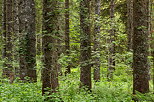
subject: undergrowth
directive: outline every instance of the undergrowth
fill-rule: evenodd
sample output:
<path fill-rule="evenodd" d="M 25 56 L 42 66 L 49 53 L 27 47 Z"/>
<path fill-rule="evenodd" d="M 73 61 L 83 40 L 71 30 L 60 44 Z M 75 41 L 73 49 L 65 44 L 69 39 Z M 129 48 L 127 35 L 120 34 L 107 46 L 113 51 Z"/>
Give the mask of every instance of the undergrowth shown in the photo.
<path fill-rule="evenodd" d="M 41 93 L 41 83 L 22 83 L 16 82 L 12 84 L 10 84 L 6 81 L 3 80 L 3 84 L 1 79 L 0 86 L 0 102 L 46 102 L 43 100 L 47 97 L 54 97 L 52 96 L 56 97 L 47 102 L 59 102 L 63 100 L 65 102 L 133 102 L 132 99 L 132 85 L 131 81 L 128 80 L 124 82 L 118 79 L 112 82 L 106 82 L 108 81 L 102 79 L 102 81 L 97 83 L 93 82 L 93 87 L 92 92 L 89 92 L 79 88 L 80 81 L 79 79 L 79 75 L 77 72 L 73 72 L 73 73 L 66 76 L 63 76 L 59 77 L 60 83 L 60 85 L 59 92 L 54 94 L 50 96 L 42 96 Z M 140 100 L 140 102 L 154 102 L 154 99 L 153 94 L 150 93 L 145 95 L 139 94 L 138 94 L 134 97 L 138 97 Z"/>

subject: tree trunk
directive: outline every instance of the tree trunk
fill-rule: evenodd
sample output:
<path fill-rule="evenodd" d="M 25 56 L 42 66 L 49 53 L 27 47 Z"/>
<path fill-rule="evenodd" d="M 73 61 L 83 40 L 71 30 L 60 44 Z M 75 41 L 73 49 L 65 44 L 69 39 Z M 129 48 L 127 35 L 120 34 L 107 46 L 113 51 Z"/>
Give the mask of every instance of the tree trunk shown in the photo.
<path fill-rule="evenodd" d="M 3 76 L 5 77 L 9 77 L 11 72 L 13 71 L 12 58 L 12 43 L 13 27 L 13 1 L 11 0 L 4 0 L 3 3 L 3 32 L 4 30 L 3 35 L 3 43 L 4 43 L 3 47 L 3 51 L 2 56 L 5 62 L 4 63 Z"/>
<path fill-rule="evenodd" d="M 59 34 L 58 27 L 58 18 L 59 14 L 58 7 L 58 1 L 56 0 L 52 1 L 48 0 L 43 0 L 43 39 L 42 37 L 43 54 L 44 58 L 43 59 L 44 67 L 42 73 L 42 95 L 49 91 L 50 94 L 55 93 L 58 88 L 59 85 L 58 80 L 58 76 L 57 63 L 58 58 L 57 45 L 57 39 L 56 39 Z M 46 90 L 46 88 L 51 88 L 52 90 L 53 91 Z"/>
<path fill-rule="evenodd" d="M 59 33 L 57 36 L 58 40 L 57 38 L 57 45 L 58 43 L 57 50 L 58 58 L 56 59 L 59 59 L 60 58 L 62 53 L 64 53 L 65 49 L 65 46 L 63 46 L 64 40 L 62 40 L 66 38 L 64 38 L 65 36 L 65 34 L 64 33 L 60 34 L 60 32 L 64 31 L 65 24 L 64 26 L 65 22 L 64 18 L 65 19 L 66 18 L 62 17 L 64 16 L 63 13 L 61 13 L 57 16 L 60 17 L 58 19 L 57 26 Z M 57 63 L 57 65 L 58 75 L 62 76 L 63 74 L 62 69 L 62 65 L 59 63 Z M 63 10 L 62 6 L 64 5 L 60 5 L 58 6 L 60 11 L 62 8 Z"/>
<path fill-rule="evenodd" d="M 152 16 L 152 15 L 154 11 L 154 2 L 151 1 L 151 24 L 152 22 L 151 27 L 152 31 L 151 32 L 151 46 L 152 52 L 151 50 L 151 55 L 153 58 L 152 59 L 153 65 L 152 69 L 153 67 L 152 73 L 153 71 L 153 92 L 154 90 L 154 16 Z"/>
<path fill-rule="evenodd" d="M 42 52 L 42 0 L 35 0 L 36 14 L 36 52 L 39 57 L 40 57 L 40 56 Z"/>
<path fill-rule="evenodd" d="M 69 39 L 70 41 L 69 35 L 69 31 L 70 33 L 69 28 L 69 0 L 65 0 L 65 10 L 66 8 L 65 15 L 65 52 L 67 56 L 69 56 L 70 50 L 70 44 Z M 69 62 L 68 61 L 68 66 L 67 66 L 65 74 L 71 73 L 71 71 L 70 67 L 71 67 Z"/>
<path fill-rule="evenodd" d="M 80 19 L 81 35 L 80 41 L 81 43 L 80 48 L 81 52 L 80 50 L 81 57 L 80 58 L 81 66 L 81 70 L 80 77 L 81 87 L 83 86 L 88 88 L 90 90 L 92 86 L 91 83 L 91 40 L 90 35 L 91 37 L 90 30 L 90 26 L 89 22 L 90 22 L 89 16 L 90 18 L 89 7 L 89 0 L 82 0 L 80 3 Z"/>
<path fill-rule="evenodd" d="M 19 62 L 19 50 L 18 52 L 19 46 L 18 47 L 19 43 L 19 14 L 18 16 L 19 12 L 18 9 L 19 11 L 18 7 L 19 9 L 19 0 L 14 0 L 13 11 L 14 9 L 14 22 L 13 23 L 14 27 L 13 30 L 14 28 L 13 42 L 13 60 L 15 64 L 14 69 L 15 67 L 15 76 L 18 76 L 18 78 L 20 73 Z"/>
<path fill-rule="evenodd" d="M 135 91 L 140 91 L 138 92 L 144 93 L 149 92 L 149 71 L 148 58 L 148 29 L 149 21 L 148 23 L 149 7 L 149 0 L 134 0 L 133 13 L 133 24 L 134 28 L 133 43 L 133 92 L 135 95 Z"/>
<path fill-rule="evenodd" d="M 132 43 L 133 29 L 133 0 L 127 0 L 127 25 L 126 30 L 128 41 L 128 51 L 131 51 L 132 47 Z"/>
<path fill-rule="evenodd" d="M 26 75 L 27 76 L 31 79 L 29 80 L 32 81 L 36 82 L 37 81 L 36 68 L 35 70 L 36 64 L 36 50 L 35 46 L 36 42 L 35 35 L 35 7 L 34 0 L 20 0 L 19 5 L 19 58 L 20 72 L 20 76 L 21 80 L 25 80 Z"/>
<path fill-rule="evenodd" d="M 94 53 L 95 53 L 94 57 L 94 61 L 95 61 L 93 66 L 94 68 L 94 80 L 97 81 L 95 82 L 100 81 L 100 42 L 99 44 L 100 40 L 99 37 L 100 39 L 100 26 L 99 21 L 100 23 L 100 16 L 99 18 L 100 14 L 100 10 L 101 0 L 95 0 L 95 17 L 96 15 L 95 20 L 95 25 L 94 30 L 95 30 L 94 34 L 95 32 L 94 37 Z"/>
<path fill-rule="evenodd" d="M 115 11 L 114 13 L 115 5 L 115 0 L 111 0 L 110 5 L 110 21 L 111 19 L 110 23 L 111 31 L 110 29 L 110 34 L 109 45 L 110 43 L 109 50 L 108 65 L 108 71 L 107 75 L 108 81 L 111 81 L 113 78 L 113 73 L 115 69 L 115 23 L 114 19 L 115 17 L 114 15 Z"/>

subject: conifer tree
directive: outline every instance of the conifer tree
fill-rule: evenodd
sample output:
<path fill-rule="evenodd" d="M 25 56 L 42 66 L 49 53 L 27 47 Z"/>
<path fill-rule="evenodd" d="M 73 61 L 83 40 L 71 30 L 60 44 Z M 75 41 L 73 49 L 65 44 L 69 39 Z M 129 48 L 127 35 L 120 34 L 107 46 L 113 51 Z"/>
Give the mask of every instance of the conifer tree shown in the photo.
<path fill-rule="evenodd" d="M 58 5 L 58 0 L 43 0 L 43 36 L 42 40 L 43 52 L 43 63 L 44 67 L 42 73 L 42 93 L 44 96 L 45 92 L 49 91 L 50 95 L 51 94 L 57 91 L 59 85 L 58 80 L 58 74 L 57 63 L 58 59 L 57 42 L 57 37 L 59 34 L 58 27 L 59 23 L 57 23 L 58 21 L 59 16 Z M 51 88 L 51 91 L 45 89 L 50 88 Z"/>
<path fill-rule="evenodd" d="M 80 75 L 81 87 L 83 86 L 88 88 L 90 90 L 92 86 L 91 81 L 91 40 L 90 35 L 91 37 L 90 30 L 90 22 L 89 24 L 90 20 L 89 18 L 90 16 L 90 11 L 88 10 L 90 10 L 89 6 L 90 8 L 90 4 L 89 0 L 81 0 L 80 3 L 80 25 L 81 29 L 80 42 L 81 43 L 80 46 L 80 52 L 81 56 L 80 58 L 81 68 L 80 72 L 81 71 Z"/>
<path fill-rule="evenodd" d="M 137 91 L 143 93 L 149 92 L 149 73 L 148 56 L 148 47 L 149 49 L 148 42 L 148 28 L 149 24 L 148 20 L 149 10 L 149 0 L 134 0 L 133 3 L 133 25 L 134 29 L 133 42 L 133 93 L 135 93 Z"/>

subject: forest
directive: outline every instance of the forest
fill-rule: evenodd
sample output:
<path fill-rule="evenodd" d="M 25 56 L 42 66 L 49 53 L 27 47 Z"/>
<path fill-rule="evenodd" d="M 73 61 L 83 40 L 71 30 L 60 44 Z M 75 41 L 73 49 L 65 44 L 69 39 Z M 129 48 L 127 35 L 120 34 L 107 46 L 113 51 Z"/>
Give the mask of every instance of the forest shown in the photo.
<path fill-rule="evenodd" d="M 154 102 L 154 0 L 0 0 L 0 81 L 0 102 Z"/>

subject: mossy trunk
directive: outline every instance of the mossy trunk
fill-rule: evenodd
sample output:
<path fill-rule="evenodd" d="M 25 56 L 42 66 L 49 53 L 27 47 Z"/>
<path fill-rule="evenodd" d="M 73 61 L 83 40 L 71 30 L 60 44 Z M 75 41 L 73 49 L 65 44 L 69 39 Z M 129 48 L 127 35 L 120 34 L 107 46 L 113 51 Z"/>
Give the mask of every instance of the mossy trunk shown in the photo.
<path fill-rule="evenodd" d="M 90 5 L 90 0 L 81 0 L 80 3 L 80 25 L 81 29 L 80 42 L 81 43 L 80 46 L 80 52 L 81 56 L 80 57 L 81 68 L 80 72 L 81 70 L 80 77 L 81 87 L 83 86 L 88 88 L 90 90 L 92 86 L 91 81 L 91 40 L 90 35 L 91 37 L 90 30 L 90 18 L 89 20 L 90 16 L 90 11 L 89 13 L 90 9 L 89 11 L 90 7 L 89 9 Z"/>
<path fill-rule="evenodd" d="M 133 34 L 133 0 L 127 0 L 127 22 L 126 29 L 128 44 L 128 48 L 127 46 L 129 52 L 130 51 L 132 50 L 132 43 L 133 45 L 132 40 L 133 36 L 132 38 Z"/>
<path fill-rule="evenodd" d="M 149 92 L 149 73 L 148 56 L 148 47 L 149 49 L 148 42 L 148 29 L 149 21 L 148 23 L 149 7 L 149 0 L 134 0 L 133 11 L 133 24 L 134 28 L 133 43 L 133 93 L 135 94 L 136 91 L 143 93 Z"/>
<path fill-rule="evenodd" d="M 110 26 L 111 30 L 110 28 L 109 42 L 109 48 L 108 63 L 108 70 L 107 77 L 108 81 L 111 81 L 113 78 L 113 74 L 115 70 L 115 0 L 111 0 L 110 5 Z"/>
<path fill-rule="evenodd" d="M 12 60 L 13 62 L 12 57 L 13 59 L 12 54 L 12 44 L 13 28 L 13 0 L 3 0 L 3 27 L 2 25 L 3 31 L 3 35 L 2 33 L 3 39 L 3 46 L 2 57 L 4 61 L 3 68 L 4 66 L 3 71 L 3 76 L 5 77 L 9 77 L 11 72 L 13 71 L 13 67 L 12 63 L 13 65 Z"/>
<path fill-rule="evenodd" d="M 99 18 L 100 14 L 101 0 L 95 0 L 95 17 L 96 15 L 95 19 L 94 34 L 94 65 L 93 63 L 94 71 L 94 80 L 97 81 L 95 82 L 100 81 L 100 23 L 99 25 L 100 21 L 100 16 Z"/>
<path fill-rule="evenodd" d="M 32 81 L 36 82 L 37 80 L 36 71 L 35 66 L 36 68 L 36 50 L 35 45 L 36 45 L 35 28 L 35 5 L 34 0 L 19 0 L 18 4 L 19 10 L 18 14 L 19 20 L 19 60 L 20 72 L 20 76 L 21 80 L 25 80 L 25 78 L 26 76 L 30 78 L 30 81 Z"/>
<path fill-rule="evenodd" d="M 69 28 L 69 0 L 65 0 L 65 10 L 66 8 L 65 15 L 65 52 L 68 57 L 70 53 L 70 42 L 69 31 L 70 33 Z M 70 70 L 71 65 L 70 67 L 70 62 L 68 62 L 68 67 L 67 65 L 65 74 L 71 73 L 71 68 Z"/>
<path fill-rule="evenodd" d="M 51 94 L 58 91 L 57 90 L 59 85 L 58 80 L 58 64 L 57 60 L 58 60 L 57 42 L 58 42 L 57 38 L 59 35 L 59 22 L 58 24 L 59 13 L 58 0 L 43 0 L 43 36 L 42 40 L 43 52 L 43 60 L 44 68 L 42 70 L 42 95 L 46 94 L 45 93 L 45 92 L 49 92 L 49 94 Z M 51 88 L 50 90 L 46 90 L 46 88 Z"/>

